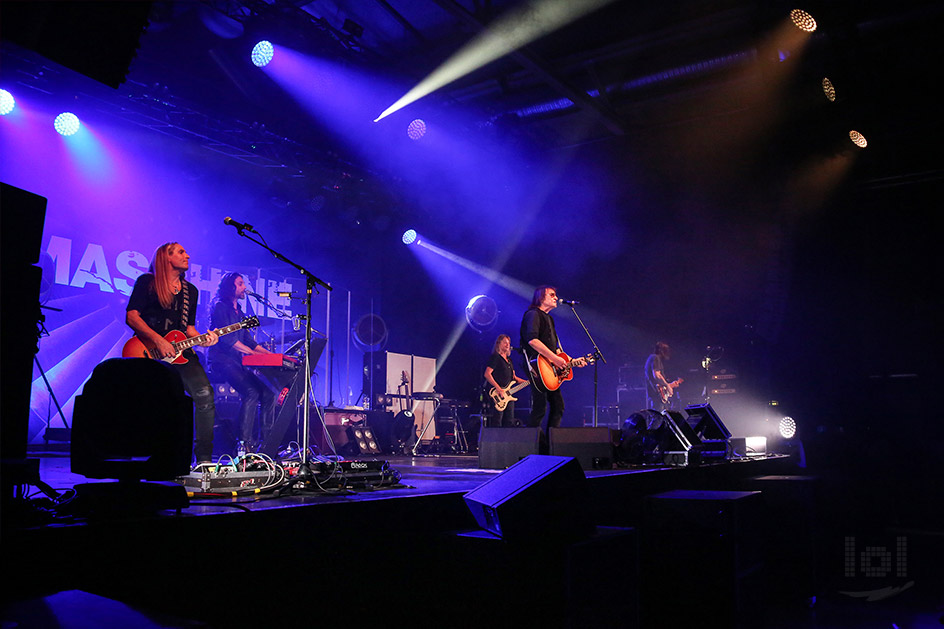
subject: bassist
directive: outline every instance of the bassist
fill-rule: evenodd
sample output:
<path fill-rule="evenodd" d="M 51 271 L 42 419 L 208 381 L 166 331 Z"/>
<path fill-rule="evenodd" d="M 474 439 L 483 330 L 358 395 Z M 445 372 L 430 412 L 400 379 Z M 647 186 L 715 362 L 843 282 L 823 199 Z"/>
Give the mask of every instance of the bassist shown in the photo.
<path fill-rule="evenodd" d="M 528 381 L 516 375 L 510 356 L 511 352 L 511 340 L 509 335 L 502 334 L 497 337 L 495 345 L 484 373 L 485 380 L 491 385 L 501 400 L 508 400 L 503 410 L 492 407 L 490 414 L 490 425 L 494 427 L 511 427 L 515 425 L 514 414 L 514 399 L 507 390 L 509 383 L 523 383 Z"/>
<path fill-rule="evenodd" d="M 555 287 L 544 285 L 536 289 L 530 306 L 523 316 L 520 333 L 521 345 L 529 362 L 540 354 L 555 367 L 567 368 L 567 361 L 557 355 L 562 352 L 556 331 L 553 317 L 548 313 L 559 305 Z M 528 423 L 529 427 L 540 427 L 547 413 L 547 429 L 560 426 L 564 410 L 564 401 L 560 389 L 548 391 L 538 382 L 539 378 L 532 370 L 528 372 L 532 378 L 531 394 L 532 398 L 532 407 Z M 587 363 L 582 357 L 573 361 L 573 366 L 582 367 Z"/>
<path fill-rule="evenodd" d="M 189 255 L 179 243 L 171 242 L 157 247 L 149 271 L 137 278 L 126 309 L 126 322 L 136 335 L 148 348 L 154 359 L 176 354 L 173 346 L 163 336 L 176 329 L 191 337 L 200 336 L 195 327 L 198 289 L 183 278 L 189 267 Z M 210 462 L 213 451 L 213 428 L 215 417 L 214 393 L 203 367 L 193 349 L 187 349 L 182 355 L 188 362 L 174 365 L 194 403 L 194 455 L 198 463 Z M 218 342 L 218 336 L 210 331 L 203 345 L 210 346 Z"/>

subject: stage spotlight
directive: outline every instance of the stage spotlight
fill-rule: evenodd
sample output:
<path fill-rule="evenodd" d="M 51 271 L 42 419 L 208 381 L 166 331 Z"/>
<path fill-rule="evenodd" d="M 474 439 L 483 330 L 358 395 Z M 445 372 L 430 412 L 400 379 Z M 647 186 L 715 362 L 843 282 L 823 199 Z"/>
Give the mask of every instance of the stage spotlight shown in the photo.
<path fill-rule="evenodd" d="M 787 416 L 781 418 L 779 425 L 779 432 L 782 437 L 786 439 L 791 439 L 795 436 L 797 427 L 794 418 Z"/>
<path fill-rule="evenodd" d="M 807 12 L 799 9 L 795 9 L 790 12 L 790 19 L 796 27 L 802 31 L 811 33 L 815 31 L 817 27 L 815 19 Z"/>
<path fill-rule="evenodd" d="M 257 43 L 253 48 L 251 54 L 251 62 L 257 67 L 263 67 L 272 61 L 274 54 L 274 48 L 271 42 L 263 40 Z"/>
<path fill-rule="evenodd" d="M 409 229 L 404 232 L 402 236 L 402 240 L 403 244 L 408 245 L 414 244 L 418 239 L 418 235 L 416 231 L 412 229 Z"/>
<path fill-rule="evenodd" d="M 850 140 L 857 146 L 863 149 L 867 147 L 868 143 L 866 139 L 862 134 L 852 129 L 849 133 Z"/>
<path fill-rule="evenodd" d="M 57 132 L 64 136 L 70 136 L 75 134 L 80 129 L 80 123 L 77 116 L 69 112 L 65 112 L 58 115 L 54 121 L 54 127 Z"/>
<path fill-rule="evenodd" d="M 7 115 L 15 108 L 15 101 L 11 93 L 4 89 L 0 89 L 0 115 Z"/>
<path fill-rule="evenodd" d="M 467 323 L 474 329 L 480 332 L 484 332 L 495 326 L 498 316 L 498 308 L 496 302 L 486 295 L 477 295 L 468 302 L 465 312 Z"/>
<path fill-rule="evenodd" d="M 831 102 L 835 102 L 837 97 L 835 87 L 827 76 L 822 79 L 822 87 L 825 97 Z"/>
<path fill-rule="evenodd" d="M 427 133 L 427 124 L 421 119 L 415 119 L 408 125 L 407 134 L 410 139 L 415 141 L 421 139 Z"/>

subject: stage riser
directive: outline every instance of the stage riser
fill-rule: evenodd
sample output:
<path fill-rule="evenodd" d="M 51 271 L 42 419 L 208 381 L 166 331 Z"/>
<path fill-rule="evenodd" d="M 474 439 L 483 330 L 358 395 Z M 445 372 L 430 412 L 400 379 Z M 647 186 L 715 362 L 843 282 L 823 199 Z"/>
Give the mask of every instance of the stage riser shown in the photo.
<path fill-rule="evenodd" d="M 265 509 L 265 501 L 243 503 L 254 511 L 238 509 L 212 515 L 198 515 L 211 507 L 191 506 L 186 517 L 103 522 L 16 532 L 4 540 L 4 565 L 15 566 L 18 586 L 47 590 L 80 589 L 182 616 L 212 621 L 215 626 L 253 621 L 271 623 L 279 614 L 271 605 L 251 605 L 234 593 L 238 584 L 251 578 L 237 568 L 264 565 L 278 576 L 279 594 L 286 600 L 307 601 L 319 622 L 349 622 L 370 610 L 372 619 L 394 622 L 406 618 L 421 625 L 460 626 L 467 618 L 502 626 L 493 601 L 506 601 L 522 610 L 530 609 L 534 602 L 515 595 L 521 588 L 516 571 L 495 572 L 481 563 L 485 556 L 479 550 L 466 559 L 454 533 L 479 528 L 462 498 L 466 490 L 430 495 L 398 497 L 397 489 L 360 496 L 324 497 L 314 504 L 279 503 L 281 508 Z M 693 470 L 686 469 L 587 477 L 585 514 L 592 523 L 628 528 L 639 523 L 645 495 L 725 476 L 725 468 L 736 468 L 744 476 L 778 472 L 759 461 Z M 546 604 L 554 612 L 607 615 L 632 603 L 624 598 L 638 589 L 629 582 L 638 562 L 628 548 L 635 544 L 622 539 L 619 550 L 600 551 L 611 558 L 594 582 L 581 567 L 575 588 L 597 583 L 600 607 L 594 607 L 590 588 Z M 548 543 L 537 526 L 533 535 L 541 550 L 519 569 L 563 585 L 568 572 L 544 572 L 538 562 L 541 557 L 563 553 L 566 546 Z M 328 588 L 339 568 L 345 571 L 347 583 Z M 448 581 L 449 570 L 460 572 L 467 570 L 468 580 Z M 609 578 L 626 585 L 624 590 L 606 587 Z M 216 513 L 227 507 L 227 501 L 214 501 Z M 540 586 L 532 582 L 525 587 L 540 593 Z M 591 626 L 615 626 L 604 619 Z M 212 566 L 226 566 L 223 577 Z M 489 580 L 471 579 L 473 574 L 485 575 Z M 618 626 L 635 626 L 630 620 Z"/>

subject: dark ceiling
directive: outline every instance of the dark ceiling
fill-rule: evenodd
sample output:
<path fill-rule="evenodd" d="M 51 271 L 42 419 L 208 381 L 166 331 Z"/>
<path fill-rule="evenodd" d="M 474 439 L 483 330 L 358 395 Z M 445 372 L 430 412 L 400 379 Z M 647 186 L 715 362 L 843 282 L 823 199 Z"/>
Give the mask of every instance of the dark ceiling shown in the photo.
<path fill-rule="evenodd" d="M 782 52 L 769 38 L 793 5 L 780 2 L 677 0 L 668 3 L 592 2 L 603 7 L 463 77 L 421 101 L 422 106 L 462 110 L 473 131 L 499 131 L 540 150 L 613 140 L 697 121 L 739 120 L 771 107 L 771 102 L 756 97 L 757 84 Z M 261 141 L 257 144 L 299 153 L 293 144 L 325 146 L 325 129 L 286 124 L 287 98 L 266 89 L 245 62 L 246 47 L 262 36 L 288 38 L 310 50 L 394 80 L 406 87 L 412 86 L 495 21 L 527 4 L 509 0 L 240 1 L 153 2 L 126 89 L 147 101 L 157 97 L 181 107 L 191 104 L 197 124 L 208 125 L 219 117 L 219 129 L 250 134 L 261 125 L 288 142 Z M 803 56 L 794 87 L 780 96 L 800 112 L 806 86 L 815 85 L 824 72 L 836 78 L 844 115 L 859 125 L 885 158 L 883 166 L 864 171 L 863 178 L 882 182 L 941 176 L 924 139 L 941 129 L 927 68 L 944 7 L 935 2 L 812 2 L 806 7 L 820 22 Z M 64 19 L 77 41 L 91 33 L 110 42 L 126 23 L 125 39 L 139 28 L 140 2 L 124 15 L 114 9 L 122 3 L 71 2 L 72 12 Z M 87 43 L 67 50 L 56 59 L 80 66 Z M 54 3 L 12 3 L 16 13 L 33 4 L 47 8 L 26 10 L 47 19 Z M 73 28 L 84 14 L 91 32 Z M 11 3 L 5 4 L 6 22 L 11 22 Z M 11 40 L 11 26 L 5 26 L 4 37 Z M 19 27 L 13 40 L 25 39 Z M 789 131 L 780 141 L 797 137 Z"/>

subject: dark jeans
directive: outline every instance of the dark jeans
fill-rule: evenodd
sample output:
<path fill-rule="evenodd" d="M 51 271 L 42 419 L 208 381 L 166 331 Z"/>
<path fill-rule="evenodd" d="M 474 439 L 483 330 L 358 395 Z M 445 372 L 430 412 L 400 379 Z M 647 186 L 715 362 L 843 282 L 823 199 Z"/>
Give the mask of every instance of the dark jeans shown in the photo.
<path fill-rule="evenodd" d="M 509 401 L 504 410 L 500 412 L 492 405 L 490 409 L 488 426 L 492 427 L 513 427 L 515 424 L 514 412 L 515 408 L 515 401 Z"/>
<path fill-rule="evenodd" d="M 549 407 L 547 425 L 548 430 L 553 427 L 560 427 L 565 406 L 562 394 L 560 390 L 546 392 L 541 391 L 539 387 L 532 385 L 531 390 L 532 407 L 528 423 L 528 427 L 540 427 L 542 423 L 545 413 Z"/>
<path fill-rule="evenodd" d="M 199 359 L 195 354 L 189 357 L 188 363 L 180 365 L 174 365 L 182 379 L 185 389 L 190 395 L 194 403 L 194 455 L 197 461 L 208 461 L 212 459 L 213 451 L 213 431 L 215 419 L 214 391 Z"/>
<path fill-rule="evenodd" d="M 257 407 L 261 401 L 263 423 L 271 423 L 274 413 L 276 399 L 273 391 L 253 373 L 234 361 L 214 359 L 213 366 L 214 374 L 224 379 L 240 394 L 241 402 L 238 418 L 240 441 L 251 441 L 253 437 L 253 430 Z"/>
<path fill-rule="evenodd" d="M 665 410 L 668 406 L 667 404 L 663 403 L 660 396 L 654 396 L 651 392 L 647 394 L 647 400 L 648 408 L 661 412 Z"/>

